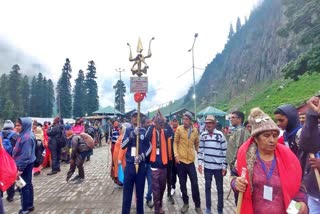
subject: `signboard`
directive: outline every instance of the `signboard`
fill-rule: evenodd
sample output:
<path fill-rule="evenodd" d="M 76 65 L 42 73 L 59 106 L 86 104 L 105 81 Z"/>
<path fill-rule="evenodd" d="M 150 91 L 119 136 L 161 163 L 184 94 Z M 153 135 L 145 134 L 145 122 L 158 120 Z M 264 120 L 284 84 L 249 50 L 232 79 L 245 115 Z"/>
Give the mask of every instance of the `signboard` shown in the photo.
<path fill-rule="evenodd" d="M 130 77 L 130 93 L 147 93 L 148 91 L 148 77 Z"/>

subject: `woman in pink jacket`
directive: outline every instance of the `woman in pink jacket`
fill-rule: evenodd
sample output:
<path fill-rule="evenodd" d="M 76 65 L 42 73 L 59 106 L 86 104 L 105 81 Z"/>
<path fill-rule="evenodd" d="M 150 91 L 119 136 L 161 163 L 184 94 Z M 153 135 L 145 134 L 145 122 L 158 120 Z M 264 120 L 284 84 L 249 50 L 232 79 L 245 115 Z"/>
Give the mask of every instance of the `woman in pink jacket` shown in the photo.
<path fill-rule="evenodd" d="M 81 118 L 76 118 L 76 120 L 75 124 L 72 128 L 73 133 L 77 135 L 83 132 L 85 132 L 85 129 L 83 123 L 83 119 Z"/>

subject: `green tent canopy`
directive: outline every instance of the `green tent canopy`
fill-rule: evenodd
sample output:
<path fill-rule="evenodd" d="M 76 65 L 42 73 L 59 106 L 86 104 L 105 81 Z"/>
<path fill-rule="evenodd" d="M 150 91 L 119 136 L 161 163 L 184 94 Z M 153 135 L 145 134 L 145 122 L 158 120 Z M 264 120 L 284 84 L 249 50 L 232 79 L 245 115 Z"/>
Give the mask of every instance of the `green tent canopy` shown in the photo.
<path fill-rule="evenodd" d="M 223 111 L 218 109 L 211 106 L 209 106 L 207 107 L 199 112 L 198 111 L 197 116 L 202 116 L 213 115 L 217 117 L 222 117 L 228 114 L 229 113 L 227 113 Z"/>
<path fill-rule="evenodd" d="M 124 115 L 119 111 L 110 106 L 107 106 L 107 107 L 100 109 L 92 113 L 94 114 L 97 115 L 95 114 L 102 115 L 100 114 L 105 115 L 114 115 L 112 114 L 120 115 Z"/>

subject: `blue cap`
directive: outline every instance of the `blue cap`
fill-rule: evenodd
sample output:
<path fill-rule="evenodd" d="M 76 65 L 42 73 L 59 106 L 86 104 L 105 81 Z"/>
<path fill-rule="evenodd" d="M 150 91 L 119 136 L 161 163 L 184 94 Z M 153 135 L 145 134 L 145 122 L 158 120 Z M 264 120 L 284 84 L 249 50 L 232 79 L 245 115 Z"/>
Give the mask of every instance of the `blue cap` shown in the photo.
<path fill-rule="evenodd" d="M 133 117 L 139 113 L 137 111 L 133 111 L 131 114 L 131 117 Z"/>
<path fill-rule="evenodd" d="M 67 131 L 72 129 L 72 126 L 69 124 L 65 124 L 64 127 L 65 130 Z"/>
<path fill-rule="evenodd" d="M 176 115 L 174 115 L 172 119 L 173 122 L 175 120 L 178 121 L 178 119 Z"/>

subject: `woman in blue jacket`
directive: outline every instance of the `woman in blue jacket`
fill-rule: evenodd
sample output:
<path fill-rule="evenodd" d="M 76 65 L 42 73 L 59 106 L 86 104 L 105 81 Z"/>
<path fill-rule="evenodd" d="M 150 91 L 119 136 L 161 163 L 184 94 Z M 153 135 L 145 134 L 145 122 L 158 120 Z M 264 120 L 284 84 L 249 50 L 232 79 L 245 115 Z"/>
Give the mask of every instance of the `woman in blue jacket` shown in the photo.
<path fill-rule="evenodd" d="M 34 197 L 32 181 L 32 174 L 33 164 L 36 158 L 35 155 L 35 138 L 32 132 L 32 122 L 31 118 L 19 118 L 16 122 L 16 129 L 19 134 L 15 147 L 13 151 L 13 159 L 15 160 L 18 170 L 18 176 L 21 176 L 26 183 L 26 185 L 20 190 L 21 196 L 21 209 L 18 214 L 24 214 L 34 210 L 33 197 Z"/>

